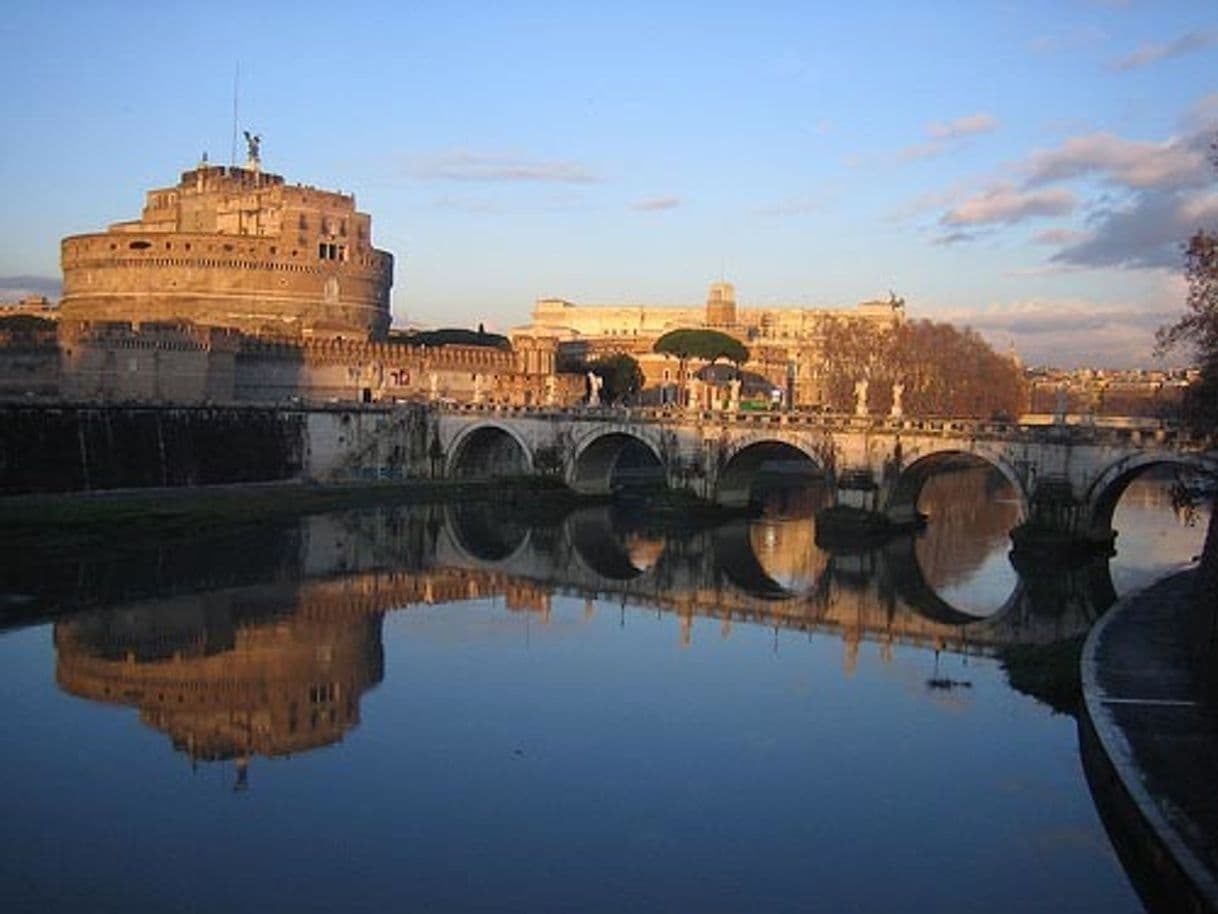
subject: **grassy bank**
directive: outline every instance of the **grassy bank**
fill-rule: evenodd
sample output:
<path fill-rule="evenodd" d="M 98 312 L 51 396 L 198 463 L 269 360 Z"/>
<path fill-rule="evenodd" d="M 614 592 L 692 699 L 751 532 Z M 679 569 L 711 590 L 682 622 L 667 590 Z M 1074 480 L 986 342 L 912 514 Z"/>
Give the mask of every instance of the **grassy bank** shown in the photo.
<path fill-rule="evenodd" d="M 0 547 L 17 548 L 36 545 L 41 549 L 62 549 L 111 544 L 117 539 L 128 543 L 186 536 L 203 536 L 243 526 L 270 523 L 308 514 L 384 505 L 485 497 L 490 487 L 485 482 L 413 480 L 396 483 L 345 484 L 323 485 L 293 482 L 156 489 L 133 489 L 83 493 L 25 495 L 0 498 Z"/>

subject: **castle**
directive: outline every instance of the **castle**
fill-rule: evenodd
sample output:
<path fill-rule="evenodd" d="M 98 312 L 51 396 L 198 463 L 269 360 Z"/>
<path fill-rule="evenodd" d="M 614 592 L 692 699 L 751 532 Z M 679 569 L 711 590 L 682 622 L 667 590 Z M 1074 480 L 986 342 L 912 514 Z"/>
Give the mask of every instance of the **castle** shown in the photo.
<path fill-rule="evenodd" d="M 0 395 L 94 401 L 195 403 L 379 401 L 437 399 L 521 405 L 565 404 L 583 396 L 583 376 L 556 376 L 555 341 L 546 335 L 521 335 L 510 349 L 475 345 L 426 346 L 389 331 L 394 256 L 373 246 L 371 216 L 356 209 L 354 196 L 297 185 L 262 170 L 258 138 L 247 135 L 250 156 L 243 167 L 202 163 L 183 173 L 177 185 L 149 190 L 140 220 L 114 223 L 105 231 L 62 239 L 63 298 L 57 310 L 29 314 L 16 331 L 0 326 Z"/>
<path fill-rule="evenodd" d="M 644 374 L 642 401 L 714 408 L 738 407 L 741 394 L 757 403 L 815 406 L 826 403 L 827 354 L 833 328 L 871 327 L 885 333 L 904 321 L 904 301 L 894 297 L 837 310 L 797 307 L 741 308 L 731 283 L 712 283 L 705 307 L 581 306 L 557 297 L 538 300 L 529 325 L 512 330 L 510 347 L 458 344 L 422 345 L 424 338 L 390 332 L 389 294 L 393 281 L 393 254 L 373 247 L 371 216 L 356 209 L 355 196 L 289 183 L 262 168 L 258 137 L 247 135 L 250 155 L 242 167 L 202 163 L 182 173 L 176 185 L 148 190 L 141 218 L 62 240 L 63 299 L 56 312 L 27 308 L 30 318 L 15 331 L 0 326 L 0 395 L 54 397 L 83 401 L 200 403 L 434 400 L 513 405 L 562 406 L 585 400 L 585 363 L 618 352 L 637 360 Z M 692 363 L 693 377 L 680 378 L 675 361 L 653 351 L 655 343 L 667 330 L 706 327 L 731 335 L 747 346 L 750 356 L 733 388 L 724 367 Z"/>
<path fill-rule="evenodd" d="M 62 242 L 63 297 L 60 310 L 64 320 L 149 322 L 186 320 L 198 325 L 231 327 L 259 337 L 340 337 L 384 340 L 390 324 L 389 293 L 393 278 L 393 256 L 372 246 L 370 216 L 356 211 L 354 196 L 299 186 L 288 187 L 281 176 L 263 172 L 254 152 L 245 168 L 202 164 L 183 174 L 177 186 L 149 191 L 140 220 L 112 224 L 107 232 L 67 237 Z"/>

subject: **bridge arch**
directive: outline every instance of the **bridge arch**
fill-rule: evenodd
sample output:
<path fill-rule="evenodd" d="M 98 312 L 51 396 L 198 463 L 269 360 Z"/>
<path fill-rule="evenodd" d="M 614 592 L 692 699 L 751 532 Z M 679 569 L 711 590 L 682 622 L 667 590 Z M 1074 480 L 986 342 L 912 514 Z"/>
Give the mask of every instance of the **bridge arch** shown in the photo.
<path fill-rule="evenodd" d="M 785 463 L 797 469 L 802 466 L 804 472 L 822 474 L 825 470 L 824 459 L 813 447 L 800 440 L 756 436 L 735 441 L 723 454 L 721 465 L 716 475 L 715 502 L 730 507 L 743 507 L 749 503 L 754 481 L 765 464 Z"/>
<path fill-rule="evenodd" d="M 917 505 L 923 486 L 933 474 L 954 465 L 990 466 L 998 471 L 1011 486 L 1018 499 L 1019 505 L 1017 524 L 1028 517 L 1029 500 L 1023 481 L 1010 463 L 1000 454 L 983 450 L 945 449 L 919 455 L 915 453 L 913 460 L 905 464 L 889 488 L 883 506 L 884 513 L 895 519 L 911 519 L 917 516 Z"/>
<path fill-rule="evenodd" d="M 1140 452 L 1127 455 L 1107 466 L 1096 478 L 1085 494 L 1086 511 L 1085 528 L 1088 533 L 1102 537 L 1112 532 L 1112 521 L 1117 505 L 1128 486 L 1139 476 L 1156 467 L 1184 468 L 1195 472 L 1218 477 L 1218 456 L 1182 453 L 1150 453 Z"/>
<path fill-rule="evenodd" d="M 573 456 L 567 469 L 567 484 L 579 494 L 602 495 L 613 493 L 615 485 L 615 476 L 624 457 L 635 468 L 640 468 L 658 480 L 665 476 L 667 468 L 659 446 L 646 435 L 633 428 L 604 427 L 594 430 L 576 443 Z"/>
<path fill-rule="evenodd" d="M 488 421 L 470 425 L 458 432 L 450 444 L 447 471 L 447 475 L 452 478 L 483 479 L 499 476 L 525 475 L 533 471 L 532 453 L 526 441 L 514 427 L 503 423 Z"/>

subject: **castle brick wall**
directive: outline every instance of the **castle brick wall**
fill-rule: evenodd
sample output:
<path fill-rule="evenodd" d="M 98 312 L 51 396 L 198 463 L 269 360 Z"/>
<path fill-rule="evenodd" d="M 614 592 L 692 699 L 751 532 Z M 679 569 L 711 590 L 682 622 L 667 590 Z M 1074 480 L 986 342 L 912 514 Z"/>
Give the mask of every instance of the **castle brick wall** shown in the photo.
<path fill-rule="evenodd" d="M 139 325 L 146 321 L 187 320 L 200 324 L 238 328 L 250 334 L 273 337 L 342 336 L 363 339 L 385 337 L 390 323 L 389 298 L 393 268 L 392 254 L 372 248 L 370 216 L 356 211 L 353 196 L 307 187 L 288 187 L 280 176 L 263 173 L 256 163 L 246 168 L 203 165 L 184 173 L 178 185 L 149 191 L 141 220 L 112 224 L 107 232 L 68 237 L 60 245 L 64 283 L 61 311 L 66 319 L 124 321 Z"/>

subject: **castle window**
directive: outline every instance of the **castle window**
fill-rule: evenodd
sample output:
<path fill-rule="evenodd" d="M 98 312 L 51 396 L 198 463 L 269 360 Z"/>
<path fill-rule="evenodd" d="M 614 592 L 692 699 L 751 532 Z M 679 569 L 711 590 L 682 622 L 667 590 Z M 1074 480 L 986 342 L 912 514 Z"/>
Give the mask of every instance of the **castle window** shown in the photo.
<path fill-rule="evenodd" d="M 129 249 L 134 250 L 143 250 L 151 247 L 151 243 L 145 240 L 137 240 L 129 243 Z"/>

